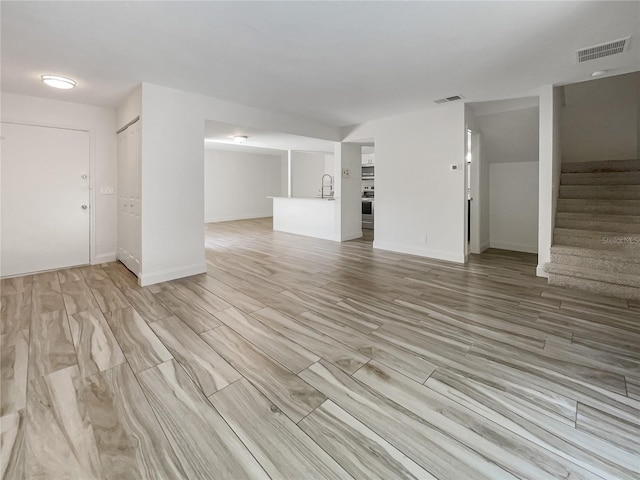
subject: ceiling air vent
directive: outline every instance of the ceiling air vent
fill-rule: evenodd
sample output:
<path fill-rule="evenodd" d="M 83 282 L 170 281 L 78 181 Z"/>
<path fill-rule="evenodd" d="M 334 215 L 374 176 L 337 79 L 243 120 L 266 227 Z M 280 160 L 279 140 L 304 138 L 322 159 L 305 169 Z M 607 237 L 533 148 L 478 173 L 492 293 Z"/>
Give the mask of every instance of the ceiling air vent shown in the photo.
<path fill-rule="evenodd" d="M 628 48 L 631 36 L 621 39 L 598 45 L 577 50 L 577 62 L 580 63 L 622 53 Z"/>
<path fill-rule="evenodd" d="M 461 95 L 455 95 L 453 96 L 447 97 L 435 100 L 434 99 L 434 103 L 440 104 L 443 103 L 451 102 L 463 99 L 464 97 Z"/>

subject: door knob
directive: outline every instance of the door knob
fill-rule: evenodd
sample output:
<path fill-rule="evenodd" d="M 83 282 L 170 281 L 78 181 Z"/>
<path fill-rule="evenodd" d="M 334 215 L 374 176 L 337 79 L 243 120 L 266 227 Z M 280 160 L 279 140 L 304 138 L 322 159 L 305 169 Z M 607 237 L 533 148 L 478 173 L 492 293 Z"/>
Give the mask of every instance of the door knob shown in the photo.
<path fill-rule="evenodd" d="M 84 210 L 85 210 L 89 207 L 87 205 L 83 205 L 80 207 Z"/>

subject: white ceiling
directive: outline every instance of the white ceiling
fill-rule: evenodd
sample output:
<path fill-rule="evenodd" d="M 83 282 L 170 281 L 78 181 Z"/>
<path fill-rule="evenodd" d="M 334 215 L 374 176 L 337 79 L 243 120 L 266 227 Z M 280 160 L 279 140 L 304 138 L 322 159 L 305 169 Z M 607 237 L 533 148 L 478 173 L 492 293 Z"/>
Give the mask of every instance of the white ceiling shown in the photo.
<path fill-rule="evenodd" d="M 480 102 L 470 102 L 468 104 L 472 111 L 477 116 L 481 116 L 510 111 L 536 107 L 539 107 L 539 97 L 521 97 L 523 98 L 508 99 Z"/>
<path fill-rule="evenodd" d="M 233 150 L 249 152 L 257 148 L 263 149 L 270 149 L 272 154 L 280 154 L 288 150 L 333 153 L 335 142 L 314 138 L 301 136 L 278 132 L 274 132 L 245 127 L 226 123 L 211 121 L 205 121 L 205 147 L 210 149 L 227 150 Z M 237 145 L 233 139 L 234 135 L 248 136 L 247 141 L 241 145 Z M 264 150 L 260 153 L 268 153 Z"/>
<path fill-rule="evenodd" d="M 473 102 L 532 95 L 539 86 L 587 80 L 593 70 L 610 69 L 612 74 L 640 70 L 640 3 L 607 1 L 403 2 L 388 1 L 332 2 L 171 1 L 137 2 L 30 2 L 1 1 L 2 89 L 10 92 L 114 107 L 137 83 L 148 82 L 306 118 L 334 126 L 342 126 L 432 106 L 434 99 L 460 93 Z M 633 35 L 630 52 L 580 65 L 575 64 L 575 49 Z M 68 92 L 52 91 L 40 83 L 39 76 L 46 73 L 69 75 L 78 81 L 78 88 Z"/>

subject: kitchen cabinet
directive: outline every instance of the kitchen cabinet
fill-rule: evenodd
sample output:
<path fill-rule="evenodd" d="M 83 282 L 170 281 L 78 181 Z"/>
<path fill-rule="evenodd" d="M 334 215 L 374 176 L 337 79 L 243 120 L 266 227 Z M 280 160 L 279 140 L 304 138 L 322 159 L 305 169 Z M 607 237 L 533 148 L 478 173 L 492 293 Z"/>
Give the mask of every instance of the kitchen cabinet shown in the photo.
<path fill-rule="evenodd" d="M 375 164 L 375 154 L 371 153 L 367 154 L 363 154 L 362 157 L 362 165 L 371 165 Z"/>

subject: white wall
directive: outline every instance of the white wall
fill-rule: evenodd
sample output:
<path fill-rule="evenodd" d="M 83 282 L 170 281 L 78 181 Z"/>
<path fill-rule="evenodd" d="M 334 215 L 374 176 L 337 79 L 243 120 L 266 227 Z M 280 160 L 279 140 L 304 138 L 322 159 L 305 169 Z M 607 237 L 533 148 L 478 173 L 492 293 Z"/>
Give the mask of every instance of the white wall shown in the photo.
<path fill-rule="evenodd" d="M 490 247 L 495 248 L 533 253 L 537 253 L 538 233 L 538 161 L 533 162 L 495 163 L 490 164 Z"/>
<path fill-rule="evenodd" d="M 340 233 L 340 240 L 344 241 L 362 237 L 362 203 L 361 158 L 361 148 L 360 144 L 337 143 L 335 149 L 332 175 L 334 175 L 337 200 L 339 208 L 336 218 L 336 228 Z M 346 176 L 341 175 L 343 169 L 349 170 L 350 174 Z"/>
<path fill-rule="evenodd" d="M 204 173 L 205 223 L 251 218 L 268 217 L 273 214 L 273 202 L 267 196 L 281 196 L 283 187 L 282 182 L 282 155 L 266 155 L 254 153 L 236 152 L 206 149 L 205 154 Z"/>
<path fill-rule="evenodd" d="M 318 152 L 305 152 L 293 151 L 292 156 L 292 197 L 314 197 L 320 194 L 322 176 L 327 173 L 333 176 L 333 172 L 326 172 L 325 168 L 326 154 Z M 329 189 L 328 187 L 325 192 L 328 193 Z M 326 183 L 330 184 L 327 178 Z"/>
<path fill-rule="evenodd" d="M 476 117 L 482 134 L 482 146 L 484 158 L 491 163 L 505 163 L 538 161 L 539 151 L 539 107 L 532 107 L 479 116 Z"/>
<path fill-rule="evenodd" d="M 450 164 L 463 165 L 464 159 L 465 124 L 464 103 L 452 103 L 437 106 L 425 111 L 388 118 L 349 128 L 344 142 L 374 139 L 376 151 L 376 225 L 374 247 L 383 249 L 460 262 L 465 260 L 464 215 L 466 200 L 463 168 L 452 172 Z"/>
<path fill-rule="evenodd" d="M 231 103 L 209 97 L 144 83 L 142 87 L 142 236 L 141 283 L 145 285 L 196 274 L 206 270 L 204 251 L 204 121 L 210 120 L 243 125 L 247 127 L 294 134 L 335 141 L 339 140 L 341 134 L 337 129 L 291 116 Z"/>
<path fill-rule="evenodd" d="M 118 130 L 132 121 L 138 116 L 141 116 L 142 110 L 142 86 L 138 85 L 128 94 L 124 101 L 120 104 L 116 110 L 116 125 Z"/>
<path fill-rule="evenodd" d="M 140 282 L 143 286 L 175 278 L 206 272 L 204 250 L 204 119 L 199 115 L 193 115 L 200 109 L 197 96 L 186 95 L 179 91 L 143 84 L 142 89 L 142 143 L 141 192 L 142 250 Z"/>
<path fill-rule="evenodd" d="M 564 99 L 565 105 L 562 112 L 562 153 L 564 162 L 593 161 L 640 158 L 640 72 L 627 74 L 564 86 Z"/>
<path fill-rule="evenodd" d="M 544 269 L 545 264 L 550 261 L 550 251 L 552 240 L 556 208 L 559 191 L 560 174 L 562 161 L 561 144 L 561 121 L 563 113 L 562 108 L 562 87 L 555 87 L 548 85 L 540 88 L 539 149 L 539 201 L 538 206 L 539 210 L 538 227 L 538 263 L 536 271 L 537 276 L 548 277 Z"/>
<path fill-rule="evenodd" d="M 13 94 L 2 92 L 1 113 L 2 121 L 71 128 L 90 131 L 91 140 L 91 158 L 93 174 L 91 179 L 92 191 L 91 207 L 93 234 L 91 241 L 91 262 L 97 263 L 115 260 L 117 239 L 116 221 L 117 209 L 117 195 L 100 195 L 100 186 L 116 186 L 116 119 L 114 109 L 97 107 L 87 105 Z"/>

